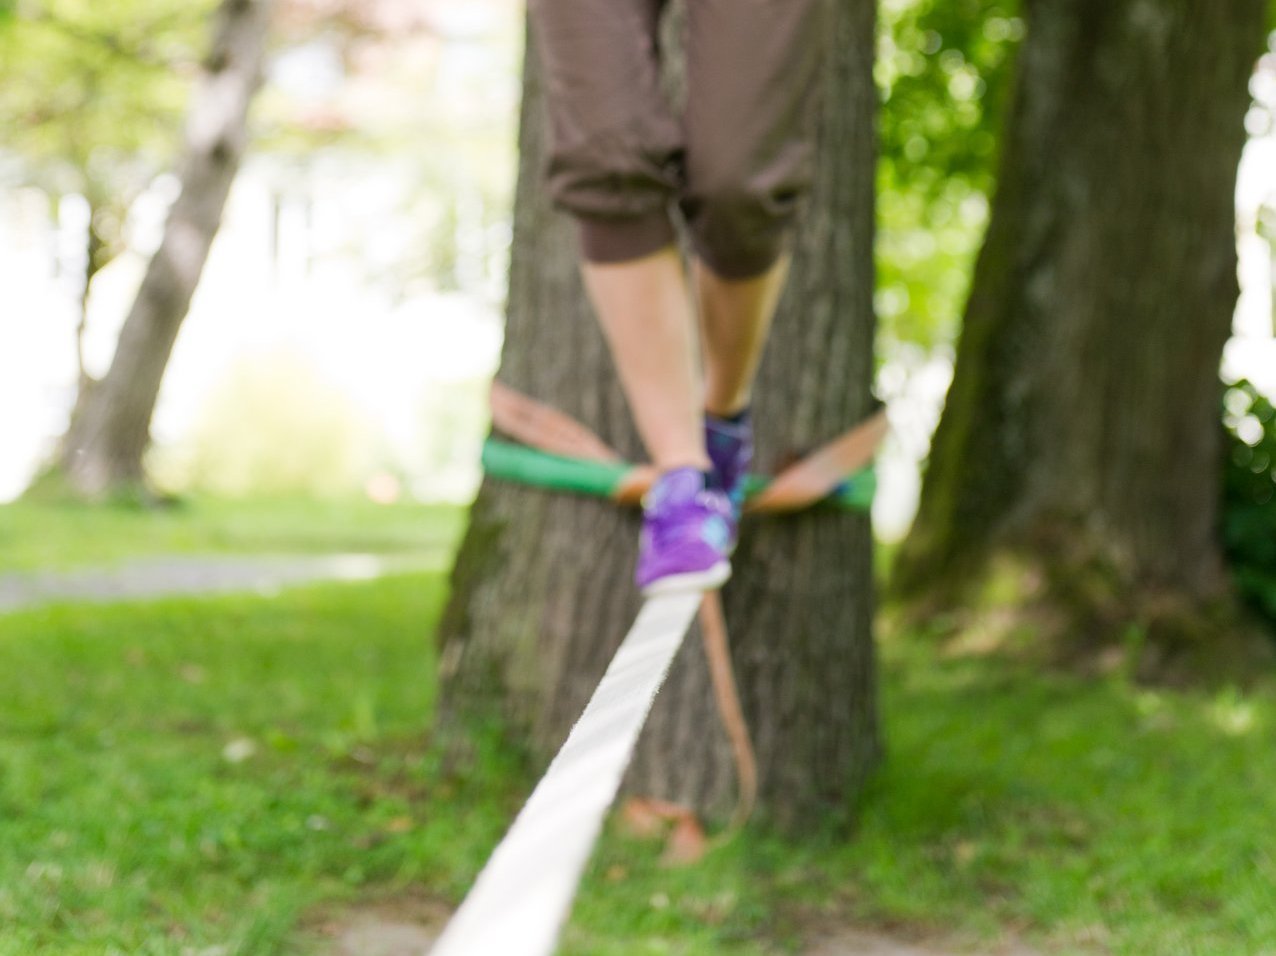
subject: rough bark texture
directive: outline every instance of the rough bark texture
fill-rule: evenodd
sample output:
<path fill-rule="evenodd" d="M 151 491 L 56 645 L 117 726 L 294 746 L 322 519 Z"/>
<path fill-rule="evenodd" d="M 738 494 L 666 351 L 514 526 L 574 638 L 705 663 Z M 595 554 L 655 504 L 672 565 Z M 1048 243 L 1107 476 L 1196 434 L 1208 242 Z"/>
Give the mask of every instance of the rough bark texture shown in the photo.
<path fill-rule="evenodd" d="M 951 598 L 988 579 L 992 556 L 1011 553 L 1043 573 L 1043 598 L 1084 639 L 1135 623 L 1188 616 L 1217 601 L 1227 588 L 1218 534 L 1220 358 L 1237 299 L 1233 198 L 1251 73 L 1263 39 L 1263 0 L 1028 0 L 1028 28 L 988 236 L 976 269 L 952 386 L 933 448 L 916 525 L 900 555 L 897 584 L 904 595 L 920 596 L 939 585 Z"/>
<path fill-rule="evenodd" d="M 81 390 L 59 453 L 58 468 L 76 492 L 90 498 L 144 487 L 143 455 L 149 443 L 149 428 L 163 375 L 222 217 L 224 206 L 246 145 L 248 109 L 260 84 L 271 0 L 224 0 L 217 12 L 212 48 L 188 118 L 187 138 L 179 170 L 180 192 L 169 214 L 160 246 L 150 262 L 140 289 L 123 326 L 110 369 L 101 381 Z"/>
<path fill-rule="evenodd" d="M 481 490 L 453 576 L 453 597 L 441 627 L 444 729 L 498 716 L 543 759 L 559 746 L 638 610 L 631 579 L 639 517 L 606 503 L 487 482 Z M 846 811 L 879 756 L 872 635 L 871 536 L 866 517 L 819 511 L 788 518 L 747 521 L 725 598 L 737 672 L 760 763 L 762 812 L 783 827 L 814 826 Z M 764 470 L 842 431 L 869 413 L 872 363 L 873 120 L 876 102 L 872 81 L 874 7 L 870 0 L 838 0 L 816 189 L 801 224 L 792 279 L 759 381 L 757 407 L 759 466 Z M 540 181 L 544 136 L 536 63 L 528 56 L 508 322 L 500 379 L 580 418 L 635 461 L 642 456 L 614 372 L 579 285 L 573 228 L 550 208 Z M 718 817 L 731 807 L 735 783 L 730 754 L 714 708 L 699 634 L 690 635 L 641 740 L 627 786 L 633 792 L 673 799 Z"/>

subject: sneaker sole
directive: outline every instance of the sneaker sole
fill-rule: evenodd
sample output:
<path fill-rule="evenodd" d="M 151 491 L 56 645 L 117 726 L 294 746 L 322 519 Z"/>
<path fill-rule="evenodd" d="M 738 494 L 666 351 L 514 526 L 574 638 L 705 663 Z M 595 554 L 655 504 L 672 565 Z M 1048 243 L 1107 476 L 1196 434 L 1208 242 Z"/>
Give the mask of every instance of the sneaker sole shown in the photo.
<path fill-rule="evenodd" d="M 643 588 L 641 593 L 646 597 L 677 593 L 718 590 L 731 577 L 731 567 L 729 562 L 723 561 L 706 570 L 666 576 L 655 581 Z"/>

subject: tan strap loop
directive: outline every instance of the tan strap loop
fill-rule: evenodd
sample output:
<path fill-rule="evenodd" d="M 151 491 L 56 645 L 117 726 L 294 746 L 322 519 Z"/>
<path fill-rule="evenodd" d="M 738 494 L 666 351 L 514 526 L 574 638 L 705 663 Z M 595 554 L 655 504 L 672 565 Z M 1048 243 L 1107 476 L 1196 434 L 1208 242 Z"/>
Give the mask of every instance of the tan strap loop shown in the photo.
<path fill-rule="evenodd" d="M 490 398 L 493 423 L 498 430 L 529 446 L 550 454 L 602 462 L 620 462 L 622 457 L 603 441 L 590 429 L 570 416 L 535 400 L 497 381 L 492 382 Z"/>

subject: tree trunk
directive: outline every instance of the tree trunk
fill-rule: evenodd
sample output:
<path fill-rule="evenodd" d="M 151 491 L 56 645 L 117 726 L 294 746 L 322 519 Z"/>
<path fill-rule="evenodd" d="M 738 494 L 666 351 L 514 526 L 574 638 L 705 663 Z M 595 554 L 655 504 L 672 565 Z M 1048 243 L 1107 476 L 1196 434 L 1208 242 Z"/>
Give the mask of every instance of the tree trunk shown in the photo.
<path fill-rule="evenodd" d="M 939 593 L 954 605 L 993 580 L 1031 582 L 1032 607 L 1050 611 L 1061 635 L 1093 647 L 1116 635 L 1158 637 L 1182 650 L 1199 645 L 1200 624 L 1228 601 L 1219 534 L 1220 359 L 1237 300 L 1234 193 L 1251 74 L 1263 39 L 1263 0 L 1030 0 L 1015 103 L 1007 125 L 998 192 L 966 313 L 954 380 L 934 443 L 917 522 L 899 557 L 895 584 L 905 597 Z"/>
<path fill-rule="evenodd" d="M 144 490 L 143 455 L 149 443 L 149 428 L 163 374 L 205 263 L 246 144 L 248 108 L 260 84 L 271 0 L 224 0 L 217 12 L 211 53 L 190 110 L 185 147 L 179 170 L 181 187 L 166 224 L 160 247 L 150 261 L 139 291 L 120 334 L 111 367 L 102 381 L 80 393 L 56 465 L 76 493 L 93 498 L 126 490 Z"/>
<path fill-rule="evenodd" d="M 104 207 L 90 192 L 89 199 L 90 214 L 87 232 L 87 243 L 83 285 L 79 299 L 75 336 L 77 367 L 77 399 L 95 383 L 87 369 L 85 349 L 89 303 L 92 283 L 98 274 L 109 262 L 113 254 L 111 245 L 103 234 L 100 222 Z"/>
<path fill-rule="evenodd" d="M 453 731 L 496 719 L 544 759 L 560 745 L 636 613 L 639 601 L 631 582 L 639 517 L 613 505 L 487 481 L 480 491 L 454 572 L 452 599 L 442 624 L 442 729 Z M 867 517 L 814 510 L 794 517 L 746 520 L 725 605 L 733 636 L 735 667 L 760 766 L 760 808 L 782 826 L 814 825 L 846 811 L 879 756 L 872 635 L 871 536 Z M 755 408 L 759 464 L 764 471 L 840 432 L 869 414 L 872 367 L 872 267 L 875 93 L 872 81 L 874 6 L 869 0 L 839 0 L 815 190 L 800 227 L 792 277 L 760 377 Z M 507 329 L 500 379 L 583 420 L 627 456 L 638 461 L 642 455 L 609 359 L 580 287 L 572 229 L 550 206 L 541 184 L 544 138 L 537 64 L 527 57 Z M 692 632 L 647 725 L 627 783 L 629 791 L 675 800 L 716 818 L 730 808 L 735 784 L 730 752 L 714 709 L 700 637 Z"/>

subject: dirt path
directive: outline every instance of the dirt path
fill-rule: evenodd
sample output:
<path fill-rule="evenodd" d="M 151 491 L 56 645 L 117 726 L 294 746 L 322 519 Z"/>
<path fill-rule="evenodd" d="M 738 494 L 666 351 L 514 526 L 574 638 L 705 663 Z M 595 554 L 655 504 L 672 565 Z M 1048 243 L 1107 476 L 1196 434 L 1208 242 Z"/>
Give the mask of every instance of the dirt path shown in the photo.
<path fill-rule="evenodd" d="M 367 580 L 398 572 L 442 568 L 449 557 L 443 552 L 408 555 L 334 554 L 314 556 L 170 556 L 132 560 L 113 567 L 54 572 L 0 573 L 0 613 L 57 601 L 107 602 L 179 595 L 245 592 L 273 594 L 286 587 L 315 582 Z"/>
<path fill-rule="evenodd" d="M 810 944 L 803 951 L 803 956 L 976 956 L 1034 956 L 1038 956 L 1036 951 L 1014 943 L 973 950 L 968 948 L 954 949 L 938 944 L 925 944 L 902 941 L 882 934 L 856 930 L 847 930 Z"/>
<path fill-rule="evenodd" d="M 447 918 L 447 910 L 436 902 L 424 900 L 402 900 L 383 902 L 341 913 L 318 923 L 314 929 L 323 941 L 319 952 L 324 956 L 426 956 Z M 1012 943 L 978 949 L 949 947 L 937 942 L 922 943 L 902 940 L 887 934 L 863 930 L 850 929 L 817 934 L 801 949 L 801 956 L 1039 956 L 1037 951 Z"/>
<path fill-rule="evenodd" d="M 363 918 L 335 930 L 335 938 L 324 956 L 426 956 L 435 939 L 440 927 L 429 928 L 399 921 Z M 900 941 L 884 935 L 862 931 L 848 931 L 804 947 L 802 956 L 975 956 L 975 951 L 940 948 Z M 1037 956 L 1035 951 L 1013 945 L 978 951 L 979 956 Z"/>

